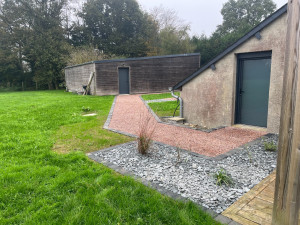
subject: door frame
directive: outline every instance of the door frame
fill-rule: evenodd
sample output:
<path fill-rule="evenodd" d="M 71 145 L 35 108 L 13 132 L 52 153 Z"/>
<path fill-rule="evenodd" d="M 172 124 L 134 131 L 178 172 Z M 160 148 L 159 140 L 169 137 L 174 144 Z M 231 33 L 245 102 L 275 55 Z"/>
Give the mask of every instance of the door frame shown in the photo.
<path fill-rule="evenodd" d="M 120 96 L 120 81 L 119 77 L 120 79 L 119 73 L 119 69 L 128 69 L 128 74 L 129 82 L 128 86 L 129 84 L 129 92 L 128 94 L 132 93 L 131 92 L 131 81 L 130 70 L 130 66 L 118 66 L 117 68 L 118 84 L 118 92 Z"/>
<path fill-rule="evenodd" d="M 263 59 L 271 59 L 271 64 L 272 62 L 272 51 L 262 51 L 264 52 L 259 52 L 243 53 L 237 54 L 237 67 L 236 72 L 236 90 L 235 105 L 235 109 L 234 124 L 240 124 L 241 116 L 241 101 L 240 90 L 242 85 L 243 77 L 243 61 L 247 60 Z M 270 73 L 270 82 L 271 80 L 271 71 Z"/>

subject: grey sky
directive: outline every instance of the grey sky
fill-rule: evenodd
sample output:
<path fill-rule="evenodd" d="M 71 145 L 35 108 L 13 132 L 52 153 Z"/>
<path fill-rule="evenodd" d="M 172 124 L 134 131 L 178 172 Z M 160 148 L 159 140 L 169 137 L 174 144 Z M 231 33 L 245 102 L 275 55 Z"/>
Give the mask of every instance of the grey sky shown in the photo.
<path fill-rule="evenodd" d="M 178 16 L 185 21 L 191 25 L 191 34 L 199 34 L 204 33 L 209 36 L 216 28 L 216 26 L 222 23 L 222 15 L 219 13 L 224 3 L 229 0 L 136 0 L 139 2 L 143 9 L 147 11 L 152 8 L 156 6 L 160 6 L 161 5 L 166 8 L 172 9 L 178 12 Z M 278 9 L 282 6 L 287 3 L 287 0 L 273 0 L 276 4 Z"/>

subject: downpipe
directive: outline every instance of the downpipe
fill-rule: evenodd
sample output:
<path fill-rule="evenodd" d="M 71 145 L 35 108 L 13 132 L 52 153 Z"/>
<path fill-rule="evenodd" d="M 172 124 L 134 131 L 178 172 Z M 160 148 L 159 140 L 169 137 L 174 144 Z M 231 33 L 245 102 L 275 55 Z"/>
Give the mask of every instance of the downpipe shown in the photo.
<path fill-rule="evenodd" d="M 174 91 L 172 87 L 170 87 L 169 90 L 170 91 L 172 96 L 178 100 L 179 100 L 180 104 L 180 117 L 183 118 L 183 102 L 182 98 L 174 94 Z"/>

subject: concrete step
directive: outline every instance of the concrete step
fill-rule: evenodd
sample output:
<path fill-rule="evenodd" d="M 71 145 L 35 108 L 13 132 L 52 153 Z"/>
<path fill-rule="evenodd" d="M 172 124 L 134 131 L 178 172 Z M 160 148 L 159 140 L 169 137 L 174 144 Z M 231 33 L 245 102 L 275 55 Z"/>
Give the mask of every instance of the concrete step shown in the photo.
<path fill-rule="evenodd" d="M 167 119 L 175 122 L 182 122 L 186 119 L 179 117 L 172 117 Z"/>

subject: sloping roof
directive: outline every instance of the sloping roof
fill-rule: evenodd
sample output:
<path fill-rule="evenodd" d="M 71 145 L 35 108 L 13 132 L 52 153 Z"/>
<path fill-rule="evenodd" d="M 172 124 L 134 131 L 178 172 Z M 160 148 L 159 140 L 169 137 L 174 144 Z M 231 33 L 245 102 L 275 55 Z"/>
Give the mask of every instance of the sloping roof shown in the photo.
<path fill-rule="evenodd" d="M 109 60 L 93 61 L 81 64 L 73 65 L 74 66 L 69 66 L 64 69 L 66 69 L 79 66 L 91 64 L 99 64 L 103 63 L 118 62 L 134 61 L 147 60 L 153 59 L 168 58 L 182 57 L 193 56 L 200 56 L 200 53 L 192 53 L 188 54 L 181 54 L 171 55 L 157 56 L 145 57 L 131 58 L 115 59 Z"/>
<path fill-rule="evenodd" d="M 229 53 L 245 42 L 249 39 L 254 36 L 264 28 L 277 19 L 282 15 L 287 12 L 287 4 L 283 6 L 255 27 L 249 32 L 233 44 L 226 49 L 221 53 L 202 67 L 197 71 L 177 84 L 173 87 L 173 91 L 181 87 L 199 75 L 204 71 L 209 68 Z"/>

